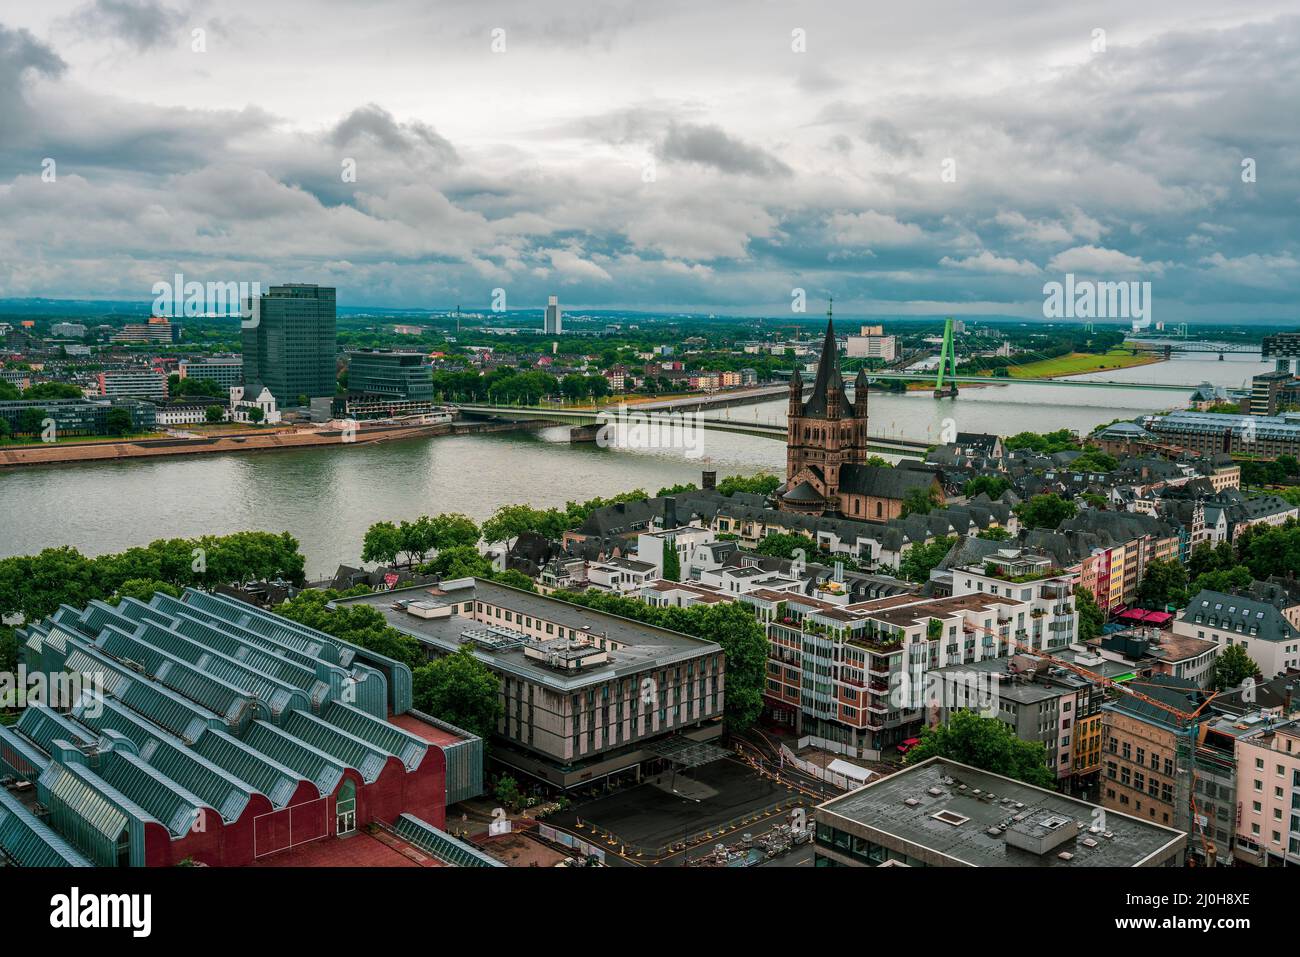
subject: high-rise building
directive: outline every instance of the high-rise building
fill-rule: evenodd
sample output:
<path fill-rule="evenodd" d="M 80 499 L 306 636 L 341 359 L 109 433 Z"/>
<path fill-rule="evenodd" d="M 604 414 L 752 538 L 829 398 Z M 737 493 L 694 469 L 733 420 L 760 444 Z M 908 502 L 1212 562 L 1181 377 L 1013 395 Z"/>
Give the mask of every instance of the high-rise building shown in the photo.
<path fill-rule="evenodd" d="M 562 314 L 558 302 L 558 296 L 549 296 L 544 321 L 544 333 L 551 335 L 562 335 Z"/>
<path fill-rule="evenodd" d="M 333 397 L 336 387 L 337 336 L 336 331 L 336 289 L 312 284 L 286 284 L 272 287 L 260 299 L 260 307 L 254 318 L 246 321 L 243 331 L 243 381 L 245 386 L 266 385 L 282 407 L 299 405 L 299 397 Z"/>

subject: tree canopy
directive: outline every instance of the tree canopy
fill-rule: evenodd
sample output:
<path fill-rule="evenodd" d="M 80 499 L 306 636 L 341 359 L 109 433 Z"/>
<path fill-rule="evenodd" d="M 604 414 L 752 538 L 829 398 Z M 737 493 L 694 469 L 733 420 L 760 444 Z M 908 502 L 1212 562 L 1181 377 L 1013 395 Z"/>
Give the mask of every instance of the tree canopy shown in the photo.
<path fill-rule="evenodd" d="M 988 772 L 1009 777 L 1040 787 L 1054 789 L 1056 784 L 1055 774 L 1047 765 L 1047 753 L 1044 743 L 1019 739 L 1010 727 L 996 718 L 986 718 L 968 710 L 960 710 L 951 714 L 946 725 L 921 730 L 920 743 L 907 752 L 904 763 L 913 764 L 938 756 L 973 766 Z"/>

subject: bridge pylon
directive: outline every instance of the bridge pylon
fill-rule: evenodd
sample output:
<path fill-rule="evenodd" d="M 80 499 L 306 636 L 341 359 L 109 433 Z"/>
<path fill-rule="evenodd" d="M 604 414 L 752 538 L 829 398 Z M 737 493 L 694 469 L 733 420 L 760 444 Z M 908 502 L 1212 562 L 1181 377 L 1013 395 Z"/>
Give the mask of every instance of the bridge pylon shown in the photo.
<path fill-rule="evenodd" d="M 946 317 L 944 332 L 934 394 L 934 398 L 955 397 L 959 394 L 956 379 L 957 372 L 953 339 L 953 321 L 952 317 Z M 945 385 L 945 375 L 951 376 L 950 381 Z"/>

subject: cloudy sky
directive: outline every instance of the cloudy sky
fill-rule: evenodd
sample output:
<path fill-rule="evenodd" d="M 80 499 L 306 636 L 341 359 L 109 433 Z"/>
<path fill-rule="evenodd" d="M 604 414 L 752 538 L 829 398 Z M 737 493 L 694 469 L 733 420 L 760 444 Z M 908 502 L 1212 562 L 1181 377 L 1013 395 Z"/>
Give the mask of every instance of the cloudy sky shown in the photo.
<path fill-rule="evenodd" d="M 1300 287 L 1300 20 L 1293 2 L 1257 1 L 1238 14 L 1207 0 L 1043 4 L 1042 0 L 863 2 L 491 0 L 0 0 L 0 296 L 150 299 L 153 283 L 182 271 L 187 279 L 336 284 L 342 305 L 487 308 L 498 286 L 512 309 L 538 305 L 555 293 L 572 309 L 610 307 L 788 315 L 792 288 L 805 288 L 813 313 L 829 293 L 843 314 L 1042 314 L 1043 284 L 1064 276 L 1151 281 L 1156 320 L 1296 318 Z M 1242 182 L 1244 161 L 1253 160 L 1255 182 Z"/>

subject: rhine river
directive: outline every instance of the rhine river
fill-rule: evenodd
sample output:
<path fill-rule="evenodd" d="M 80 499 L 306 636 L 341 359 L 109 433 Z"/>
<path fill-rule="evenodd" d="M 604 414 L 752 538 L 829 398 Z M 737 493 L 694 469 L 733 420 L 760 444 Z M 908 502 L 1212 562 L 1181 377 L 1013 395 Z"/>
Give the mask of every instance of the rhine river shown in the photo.
<path fill-rule="evenodd" d="M 524 503 L 543 508 L 639 488 L 652 494 L 666 485 L 698 480 L 701 469 L 716 469 L 720 475 L 784 470 L 784 444 L 767 438 L 704 431 L 699 457 L 687 457 L 683 449 L 633 450 L 569 444 L 567 429 L 437 438 L 309 450 L 149 459 L 128 462 L 29 467 L 0 471 L 0 558 L 67 543 L 92 556 L 166 538 L 251 530 L 290 531 L 302 544 L 309 579 L 331 574 L 339 563 L 358 563 L 364 530 L 375 521 L 408 519 L 440 512 L 461 512 L 481 521 L 503 504 Z M 871 395 L 871 433 L 936 441 L 949 417 L 959 431 L 1010 434 L 1021 431 L 1089 430 L 1101 423 L 1187 404 L 1178 392 L 1134 389 L 1093 389 L 1014 383 L 1004 386 L 965 389 L 957 400 L 936 400 L 927 393 Z M 1202 383 L 1239 387 L 1272 366 L 1253 354 L 1183 358 L 1123 371 L 1097 373 L 1098 378 L 1131 382 Z M 786 404 L 782 399 L 713 413 L 742 421 L 783 422 Z"/>

